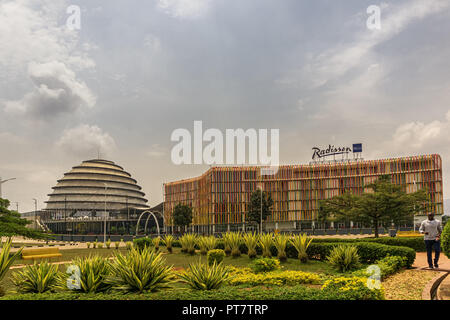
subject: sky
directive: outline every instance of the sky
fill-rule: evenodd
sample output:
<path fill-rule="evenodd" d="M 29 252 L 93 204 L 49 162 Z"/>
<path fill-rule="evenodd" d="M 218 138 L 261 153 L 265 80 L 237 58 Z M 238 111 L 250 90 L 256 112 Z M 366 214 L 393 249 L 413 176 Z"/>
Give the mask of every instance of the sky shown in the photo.
<path fill-rule="evenodd" d="M 443 158 L 444 198 L 450 198 L 447 173 L 450 169 L 450 7 L 449 0 L 418 0 L 374 2 L 362 0 L 310 1 L 288 0 L 178 0 L 128 1 L 0 0 L 0 177 L 17 179 L 3 184 L 3 197 L 18 203 L 20 212 L 34 210 L 33 198 L 38 199 L 38 209 L 42 208 L 57 179 L 84 160 L 100 157 L 116 162 L 132 175 L 143 188 L 150 205 L 156 205 L 163 200 L 163 183 L 199 175 L 210 167 L 205 164 L 175 165 L 171 159 L 171 151 L 175 144 L 170 138 L 173 131 L 183 127 L 193 133 L 194 120 L 203 121 L 203 128 L 232 129 L 279 129 L 280 164 L 304 164 L 310 162 L 313 146 L 346 146 L 359 142 L 363 143 L 363 158 L 370 159 L 437 153 Z M 367 21 L 371 14 L 366 11 L 371 4 L 380 7 L 380 29 L 367 28 Z M 80 9 L 80 28 L 73 28 L 73 11 L 67 9 L 74 5 Z"/>

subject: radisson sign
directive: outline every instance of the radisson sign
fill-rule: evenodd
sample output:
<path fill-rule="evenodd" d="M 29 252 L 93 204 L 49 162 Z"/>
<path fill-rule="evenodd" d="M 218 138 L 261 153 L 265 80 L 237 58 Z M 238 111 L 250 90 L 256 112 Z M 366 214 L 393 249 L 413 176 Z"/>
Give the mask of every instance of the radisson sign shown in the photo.
<path fill-rule="evenodd" d="M 316 160 L 330 156 L 341 155 L 351 153 L 361 153 L 362 151 L 362 145 L 363 144 L 359 143 L 357 144 L 353 144 L 352 148 L 350 147 L 335 147 L 334 145 L 330 145 L 325 149 L 321 149 L 317 147 L 312 148 L 313 152 L 312 159 Z"/>

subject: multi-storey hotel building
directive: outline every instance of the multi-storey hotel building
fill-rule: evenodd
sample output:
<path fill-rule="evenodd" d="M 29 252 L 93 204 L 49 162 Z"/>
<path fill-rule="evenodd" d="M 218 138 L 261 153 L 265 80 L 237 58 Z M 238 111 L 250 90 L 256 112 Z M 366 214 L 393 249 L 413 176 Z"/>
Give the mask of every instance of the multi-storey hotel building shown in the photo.
<path fill-rule="evenodd" d="M 274 202 L 271 215 L 267 220 L 266 229 L 293 230 L 303 228 L 310 228 L 318 216 L 319 200 L 330 198 L 348 192 L 360 194 L 366 191 L 366 186 L 383 175 L 390 174 L 394 183 L 401 185 L 408 194 L 424 187 L 428 192 L 426 210 L 439 214 L 443 214 L 442 161 L 438 154 L 366 161 L 347 161 L 331 163 L 319 163 L 307 165 L 282 165 L 275 175 L 260 175 L 260 167 L 212 167 L 199 177 L 167 183 L 164 185 L 165 193 L 164 212 L 166 225 L 170 227 L 173 209 L 178 203 L 190 205 L 193 209 L 193 228 L 195 232 L 220 232 L 246 228 L 246 215 L 251 194 L 261 186 L 265 192 L 269 192 Z"/>

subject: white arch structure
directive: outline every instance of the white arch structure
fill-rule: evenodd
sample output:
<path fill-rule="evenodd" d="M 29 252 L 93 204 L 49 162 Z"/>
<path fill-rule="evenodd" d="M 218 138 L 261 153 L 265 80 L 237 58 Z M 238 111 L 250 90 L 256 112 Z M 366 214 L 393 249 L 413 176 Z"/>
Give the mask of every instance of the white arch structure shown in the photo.
<path fill-rule="evenodd" d="M 154 218 L 157 228 L 157 232 L 159 237 L 160 235 L 160 229 L 158 221 L 154 212 L 159 213 L 158 211 L 153 212 L 149 210 L 145 210 L 147 211 L 142 212 L 139 217 L 136 226 L 136 236 L 138 235 L 138 231 L 140 222 L 141 219 L 144 214 L 148 213 L 148 216 L 145 223 L 144 233 L 146 233 L 146 232 L 148 221 L 151 216 Z"/>

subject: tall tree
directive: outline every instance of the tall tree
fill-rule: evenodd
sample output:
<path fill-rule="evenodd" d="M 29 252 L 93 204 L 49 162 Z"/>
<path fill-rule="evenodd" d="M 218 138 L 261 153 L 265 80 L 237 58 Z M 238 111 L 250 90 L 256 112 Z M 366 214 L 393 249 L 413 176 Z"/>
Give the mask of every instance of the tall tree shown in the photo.
<path fill-rule="evenodd" d="M 27 225 L 32 224 L 32 222 L 26 219 L 21 218 L 20 214 L 16 211 L 10 210 L 8 208 L 10 204 L 9 200 L 0 198 L 0 237 L 5 237 L 22 236 L 27 238 L 40 239 L 48 239 L 49 235 L 40 231 L 27 228 Z"/>
<path fill-rule="evenodd" d="M 384 175 L 373 183 L 366 186 L 367 192 L 360 195 L 343 194 L 320 202 L 320 206 L 319 215 L 322 220 L 333 221 L 348 221 L 361 222 L 371 225 L 374 229 L 375 237 L 379 237 L 379 224 L 387 228 L 392 222 L 397 226 L 412 219 L 414 213 L 425 211 L 425 205 L 427 198 L 427 192 L 422 189 L 413 193 L 407 194 L 400 185 L 393 184 L 390 175 Z"/>
<path fill-rule="evenodd" d="M 248 211 L 246 219 L 248 222 L 257 224 L 258 228 L 259 228 L 261 221 L 261 206 L 262 208 L 262 221 L 266 221 L 271 214 L 273 204 L 273 200 L 270 193 L 258 191 L 254 191 L 251 195 L 250 202 L 248 207 Z M 260 197 L 262 193 L 262 198 Z"/>
<path fill-rule="evenodd" d="M 173 222 L 175 226 L 183 227 L 185 226 L 189 226 L 192 222 L 193 216 L 193 212 L 191 207 L 180 203 L 175 206 L 173 213 Z"/>

